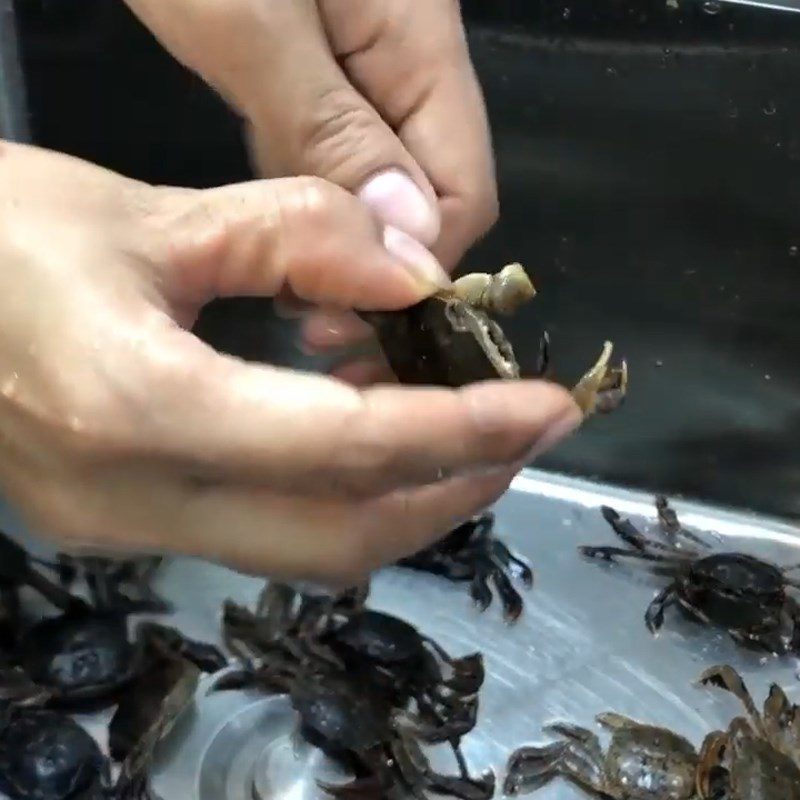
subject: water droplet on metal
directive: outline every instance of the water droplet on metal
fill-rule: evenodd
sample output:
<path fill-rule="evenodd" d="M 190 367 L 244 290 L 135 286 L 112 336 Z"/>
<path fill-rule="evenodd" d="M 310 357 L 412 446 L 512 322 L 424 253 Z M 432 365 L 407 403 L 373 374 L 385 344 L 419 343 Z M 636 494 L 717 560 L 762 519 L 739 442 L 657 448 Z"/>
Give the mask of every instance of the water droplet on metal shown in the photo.
<path fill-rule="evenodd" d="M 768 116 L 774 116 L 777 112 L 777 108 L 774 101 L 770 100 L 763 106 L 762 110 L 764 114 Z"/>
<path fill-rule="evenodd" d="M 730 103 L 728 110 L 728 117 L 732 119 L 738 118 L 739 114 L 739 108 L 734 105 Z"/>
<path fill-rule="evenodd" d="M 797 245 L 791 245 L 789 248 L 789 255 L 792 257 L 796 257 L 798 254 L 799 250 Z"/>
<path fill-rule="evenodd" d="M 569 7 L 565 7 L 562 12 L 562 16 L 564 20 L 568 20 L 570 18 L 571 14 L 571 10 Z"/>
<path fill-rule="evenodd" d="M 718 14 L 721 10 L 721 3 L 717 0 L 707 0 L 704 2 L 702 7 L 704 12 L 709 15 L 714 15 Z"/>
<path fill-rule="evenodd" d="M 617 74 L 617 70 L 616 68 L 612 66 L 608 66 L 605 71 L 608 75 L 612 76 L 616 76 Z"/>

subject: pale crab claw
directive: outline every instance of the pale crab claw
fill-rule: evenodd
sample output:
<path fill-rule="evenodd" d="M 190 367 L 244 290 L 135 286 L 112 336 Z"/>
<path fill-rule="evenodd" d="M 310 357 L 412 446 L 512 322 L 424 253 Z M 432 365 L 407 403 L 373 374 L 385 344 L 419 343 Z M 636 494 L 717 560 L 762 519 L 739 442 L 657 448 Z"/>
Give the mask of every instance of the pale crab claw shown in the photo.
<path fill-rule="evenodd" d="M 520 263 L 515 262 L 507 265 L 496 274 L 484 273 L 470 273 L 454 281 L 452 291 L 455 296 L 475 307 L 487 312 L 509 316 L 536 296 L 536 290 L 531 280 Z"/>
<path fill-rule="evenodd" d="M 609 413 L 619 407 L 625 399 L 628 379 L 627 363 L 623 360 L 618 368 L 610 366 L 610 362 L 613 351 L 613 342 L 606 341 L 600 356 L 595 364 L 578 382 L 572 390 L 572 395 L 583 414 L 585 418 L 597 413 Z"/>

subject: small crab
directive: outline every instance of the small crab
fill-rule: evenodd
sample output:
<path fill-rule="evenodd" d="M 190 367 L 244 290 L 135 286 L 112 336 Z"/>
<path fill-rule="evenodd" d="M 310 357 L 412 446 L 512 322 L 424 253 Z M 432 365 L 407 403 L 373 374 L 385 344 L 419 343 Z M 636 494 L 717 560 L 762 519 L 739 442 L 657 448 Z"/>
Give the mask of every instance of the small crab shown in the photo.
<path fill-rule="evenodd" d="M 255 615 L 230 601 L 226 604 L 223 617 L 225 637 L 231 650 L 247 659 L 253 655 L 252 646 L 257 656 L 276 648 L 288 652 L 297 663 L 319 661 L 345 673 L 368 669 L 372 681 L 383 686 L 396 708 L 406 709 L 413 699 L 417 713 L 413 717 L 419 736 L 427 742 L 456 741 L 475 726 L 478 707 L 477 697 L 485 676 L 482 657 L 477 653 L 454 659 L 434 640 L 420 633 L 414 626 L 394 616 L 365 607 L 366 594 L 363 589 L 347 592 L 336 598 L 313 598 L 302 594 L 287 585 L 272 581 L 262 590 Z"/>
<path fill-rule="evenodd" d="M 621 558 L 631 558 L 646 562 L 653 574 L 670 578 L 671 582 L 657 594 L 646 611 L 645 620 L 652 633 L 663 626 L 665 609 L 676 602 L 692 619 L 723 628 L 738 642 L 780 654 L 795 651 L 800 643 L 800 605 L 788 592 L 788 588 L 799 588 L 800 583 L 788 576 L 797 566 L 784 569 L 750 555 L 733 552 L 710 553 L 708 544 L 681 526 L 666 499 L 660 496 L 656 502 L 664 542 L 652 540 L 641 534 L 629 520 L 623 518 L 612 508 L 602 507 L 602 514 L 614 531 L 630 548 L 583 546 L 579 550 L 587 557 L 612 561 Z"/>
<path fill-rule="evenodd" d="M 345 787 L 325 787 L 329 792 L 345 797 L 357 792 L 367 797 L 394 797 L 405 788 L 418 796 L 425 789 L 452 794 L 468 800 L 488 800 L 494 789 L 494 777 L 470 778 L 460 748 L 460 738 L 474 726 L 477 713 L 477 694 L 484 677 L 482 661 L 477 655 L 454 660 L 437 644 L 400 619 L 362 607 L 367 595 L 361 588 L 337 598 L 308 597 L 281 583 L 269 582 L 261 594 L 255 614 L 228 601 L 222 626 L 230 649 L 244 659 L 245 667 L 222 675 L 211 691 L 256 687 L 266 692 L 287 694 L 300 718 L 300 733 L 313 745 L 354 773 L 354 783 Z M 432 743 L 448 741 L 459 761 L 460 777 L 450 777 L 434 773 L 420 750 L 418 742 Z"/>
<path fill-rule="evenodd" d="M 454 281 L 451 289 L 441 291 L 409 308 L 397 311 L 360 312 L 360 316 L 373 327 L 389 365 L 401 383 L 460 387 L 477 381 L 521 378 L 520 368 L 511 345 L 498 323 L 489 314 L 510 315 L 536 295 L 533 285 L 520 263 L 508 264 L 497 274 L 470 273 Z M 571 390 L 584 415 L 611 412 L 623 402 L 627 389 L 627 367 L 624 361 L 618 366 L 611 366 L 612 344 L 607 341 L 597 362 Z M 543 377 L 549 369 L 549 340 L 546 332 L 540 339 L 538 364 L 535 377 Z"/>
<path fill-rule="evenodd" d="M 111 795 L 107 792 L 111 784 L 109 764 L 94 738 L 81 726 L 70 717 L 57 711 L 38 709 L 25 709 L 13 715 L 3 723 L 0 733 L 0 792 L 13 800 L 102 800 Z"/>
<path fill-rule="evenodd" d="M 147 666 L 123 695 L 110 724 L 110 759 L 104 756 L 95 740 L 84 728 L 63 712 L 40 708 L 48 699 L 48 695 L 29 681 L 21 671 L 12 680 L 6 675 L 5 685 L 15 687 L 4 695 L 4 712 L 0 720 L 0 791 L 12 800 L 157 800 L 149 784 L 148 771 L 156 746 L 171 729 L 179 715 L 193 700 L 200 670 L 184 659 L 156 645 Z M 114 784 L 111 779 L 111 760 L 120 762 L 120 775 Z"/>
<path fill-rule="evenodd" d="M 491 582 L 502 602 L 504 616 L 507 622 L 515 622 L 523 611 L 522 597 L 513 586 L 510 576 L 515 577 L 529 590 L 533 584 L 533 571 L 523 560 L 510 552 L 506 545 L 493 534 L 495 517 L 492 513 L 486 512 L 458 526 L 441 540 L 409 557 L 404 558 L 397 562 L 398 566 L 441 576 L 451 581 L 470 581 L 470 594 L 481 611 L 487 610 L 492 601 Z"/>
<path fill-rule="evenodd" d="M 695 747 L 685 738 L 667 729 L 644 724 L 615 713 L 604 713 L 597 716 L 597 721 L 612 732 L 611 740 L 605 754 L 597 736 L 587 729 L 566 723 L 557 723 L 547 727 L 564 739 L 541 747 L 522 747 L 512 754 L 508 762 L 504 790 L 505 795 L 515 795 L 535 791 L 557 776 L 562 776 L 595 795 L 614 800 L 695 800 L 697 775 L 702 766 Z"/>
<path fill-rule="evenodd" d="M 317 671 L 310 665 L 279 665 L 273 661 L 247 675 L 244 671 L 223 676 L 213 690 L 255 687 L 267 692 L 287 694 L 299 718 L 299 732 L 305 740 L 322 751 L 325 755 L 352 773 L 354 779 L 345 785 L 320 784 L 321 789 L 334 797 L 348 798 L 356 796 L 377 800 L 406 797 L 408 792 L 422 800 L 424 790 L 454 796 L 463 800 L 488 800 L 494 795 L 494 775 L 489 772 L 477 779 L 469 777 L 463 757 L 459 759 L 460 776 L 447 776 L 434 772 L 417 743 L 416 731 L 406 725 L 402 714 L 393 707 L 390 695 L 371 681 L 369 671 L 362 668 L 350 674 L 332 671 L 329 666 Z M 255 800 L 260 800 L 257 788 L 253 786 Z"/>
<path fill-rule="evenodd" d="M 214 672 L 225 666 L 227 661 L 215 646 L 186 639 L 175 629 L 152 622 L 142 622 L 137 625 L 133 638 L 129 637 L 127 617 L 123 614 L 90 610 L 80 610 L 41 620 L 23 633 L 15 650 L 15 660 L 31 680 L 51 694 L 50 705 L 81 710 L 98 710 L 118 702 L 121 691 L 131 683 L 145 666 L 147 651 L 157 642 L 193 662 L 203 671 Z"/>
<path fill-rule="evenodd" d="M 739 674 L 730 665 L 712 666 L 704 671 L 699 680 L 700 684 L 717 686 L 734 694 L 744 705 L 748 717 L 734 717 L 725 733 L 718 731 L 709 735 L 703 745 L 702 754 L 709 767 L 698 783 L 703 798 L 730 800 L 800 800 L 800 708 L 789 703 L 785 693 L 777 684 L 772 684 L 763 708 L 763 715 L 759 713 L 747 687 Z"/>

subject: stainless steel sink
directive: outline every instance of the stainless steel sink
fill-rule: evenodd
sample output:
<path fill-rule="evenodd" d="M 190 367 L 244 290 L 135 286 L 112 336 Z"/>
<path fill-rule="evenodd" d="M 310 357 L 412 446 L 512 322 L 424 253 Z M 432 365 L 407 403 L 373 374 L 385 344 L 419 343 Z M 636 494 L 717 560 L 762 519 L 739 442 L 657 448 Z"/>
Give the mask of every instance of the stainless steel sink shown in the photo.
<path fill-rule="evenodd" d="M 698 744 L 707 730 L 726 723 L 739 710 L 731 697 L 691 685 L 704 667 L 725 661 L 740 669 L 760 704 L 772 680 L 783 684 L 792 700 L 800 703 L 797 659 L 768 657 L 740 650 L 726 634 L 689 623 L 676 613 L 669 613 L 662 633 L 654 639 L 645 628 L 643 614 L 660 581 L 635 568 L 611 568 L 581 559 L 575 548 L 581 543 L 611 543 L 615 538 L 598 512 L 599 504 L 608 504 L 648 525 L 654 521 L 652 497 L 604 485 L 533 471 L 524 471 L 497 505 L 497 530 L 535 569 L 535 587 L 525 595 L 525 611 L 516 626 L 506 626 L 496 603 L 482 614 L 473 607 L 464 587 L 399 569 L 386 569 L 375 578 L 372 604 L 410 620 L 456 654 L 482 649 L 488 671 L 478 725 L 463 746 L 472 770 L 495 769 L 501 781 L 507 756 L 519 745 L 545 740 L 540 728 L 558 717 L 592 727 L 594 714 L 612 710 L 681 732 Z M 253 780 L 264 798 L 301 799 L 321 796 L 315 781 L 344 779 L 319 753 L 296 737 L 294 715 L 285 700 L 241 692 L 207 695 L 208 679 L 199 689 L 195 707 L 186 714 L 162 748 L 154 774 L 154 786 L 165 800 L 249 800 L 248 787 Z M 157 588 L 177 604 L 175 621 L 188 635 L 219 642 L 220 605 L 228 595 L 245 604 L 254 602 L 262 582 L 193 560 L 175 560 L 162 572 Z M 774 520 L 676 501 L 682 521 L 722 548 L 742 549 L 786 564 L 800 561 L 798 530 Z M 576 798 L 584 795 L 558 780 L 536 795 L 541 800 Z M 453 770 L 450 752 L 436 749 L 430 754 L 434 767 Z M 107 716 L 84 719 L 102 741 Z"/>

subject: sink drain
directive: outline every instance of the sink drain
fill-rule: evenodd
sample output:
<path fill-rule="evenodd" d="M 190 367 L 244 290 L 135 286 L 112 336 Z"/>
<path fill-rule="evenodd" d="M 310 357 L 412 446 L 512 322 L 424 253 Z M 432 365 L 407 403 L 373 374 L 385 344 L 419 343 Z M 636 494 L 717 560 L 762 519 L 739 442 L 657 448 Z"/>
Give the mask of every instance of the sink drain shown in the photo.
<path fill-rule="evenodd" d="M 182 797 L 187 800 L 316 800 L 325 796 L 317 782 L 336 784 L 349 782 L 350 776 L 297 734 L 297 716 L 285 696 L 266 697 L 254 692 L 234 691 L 208 695 L 201 688 L 197 694 L 197 702 L 191 713 L 184 716 L 174 730 L 160 753 L 152 774 L 153 787 L 157 795 L 165 798 Z"/>
<path fill-rule="evenodd" d="M 198 785 L 198 800 L 309 800 L 323 796 L 317 781 L 337 783 L 346 781 L 348 776 L 335 766 L 317 749 L 303 741 L 297 734 L 297 716 L 285 698 L 259 699 L 240 710 L 220 728 L 209 744 L 201 763 Z"/>

